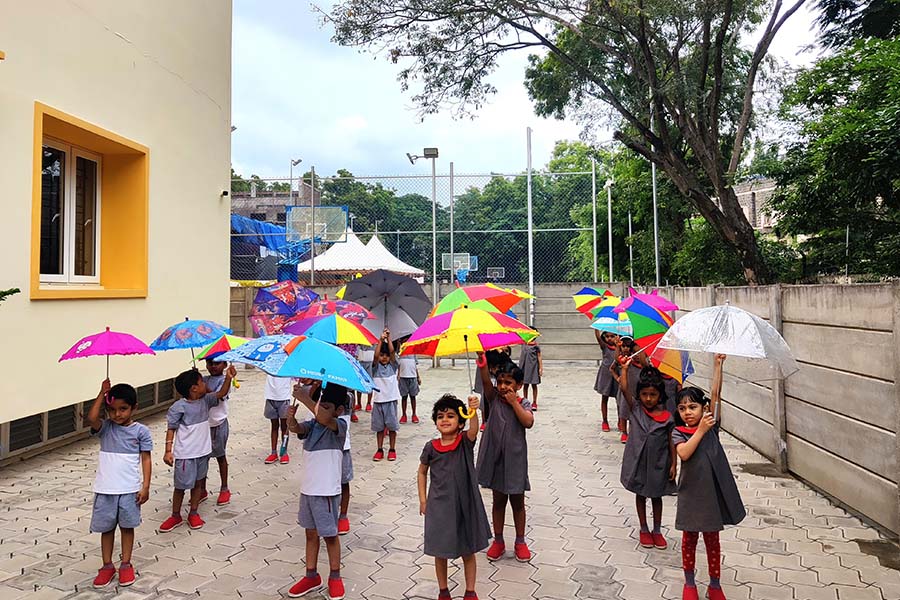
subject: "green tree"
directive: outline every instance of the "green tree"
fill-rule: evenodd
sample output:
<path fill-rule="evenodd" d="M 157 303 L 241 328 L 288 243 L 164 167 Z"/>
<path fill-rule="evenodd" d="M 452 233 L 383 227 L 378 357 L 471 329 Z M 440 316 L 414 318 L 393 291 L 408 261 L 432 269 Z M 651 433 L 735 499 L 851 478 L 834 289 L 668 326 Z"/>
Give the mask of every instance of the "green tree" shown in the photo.
<path fill-rule="evenodd" d="M 840 48 L 852 45 L 857 39 L 870 38 L 888 39 L 900 35 L 900 2 L 896 0 L 818 0 L 817 5 L 820 12 L 816 22 L 820 29 L 819 39 L 824 44 L 833 48 Z"/>
<path fill-rule="evenodd" d="M 4 290 L 0 290 L 0 303 L 6 300 L 13 295 L 20 293 L 20 289 L 16 288 L 12 288 Z"/>
<path fill-rule="evenodd" d="M 414 99 L 423 115 L 451 106 L 459 115 L 482 105 L 495 90 L 487 79 L 503 53 L 526 49 L 545 51 L 544 55 L 532 58 L 526 81 L 538 114 L 577 117 L 589 123 L 610 119 L 619 125 L 614 136 L 630 149 L 659 165 L 677 188 L 739 256 L 746 281 L 753 283 L 767 281 L 768 273 L 753 232 L 731 187 L 752 125 L 754 91 L 773 37 L 805 0 L 791 0 L 787 6 L 776 0 L 768 12 L 760 1 L 712 0 L 700 3 L 665 0 L 618 0 L 614 2 L 561 3 L 555 0 L 494 2 L 489 0 L 347 0 L 336 5 L 326 18 L 335 25 L 335 41 L 343 45 L 387 49 L 393 62 L 404 64 L 398 76 L 402 87 L 418 86 Z M 748 33 L 763 21 L 762 36 L 752 51 L 741 50 Z"/>

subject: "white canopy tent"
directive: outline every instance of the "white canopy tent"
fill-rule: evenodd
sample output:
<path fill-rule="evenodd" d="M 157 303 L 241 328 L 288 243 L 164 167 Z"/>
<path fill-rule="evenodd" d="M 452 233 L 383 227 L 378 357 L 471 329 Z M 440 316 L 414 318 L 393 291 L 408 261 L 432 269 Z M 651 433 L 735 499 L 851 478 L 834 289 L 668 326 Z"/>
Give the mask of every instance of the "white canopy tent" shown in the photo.
<path fill-rule="evenodd" d="M 315 268 L 317 283 L 320 274 L 328 276 L 334 275 L 342 277 L 346 274 L 364 273 L 380 269 L 412 276 L 420 279 L 424 277 L 424 271 L 405 263 L 391 253 L 380 241 L 376 235 L 365 245 L 352 231 L 348 229 L 346 242 L 332 244 L 325 252 L 315 257 Z M 298 265 L 298 272 L 302 275 L 310 272 L 312 261 L 306 261 Z"/>

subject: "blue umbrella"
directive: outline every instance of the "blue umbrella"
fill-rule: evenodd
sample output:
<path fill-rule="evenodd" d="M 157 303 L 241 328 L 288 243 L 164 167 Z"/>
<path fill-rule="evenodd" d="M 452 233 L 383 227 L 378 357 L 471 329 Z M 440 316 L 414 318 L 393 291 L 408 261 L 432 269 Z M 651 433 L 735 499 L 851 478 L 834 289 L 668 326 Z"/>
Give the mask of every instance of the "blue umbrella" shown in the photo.
<path fill-rule="evenodd" d="M 279 334 L 256 338 L 219 356 L 218 361 L 242 363 L 254 366 L 274 376 L 287 359 L 287 353 L 283 347 L 296 338 L 296 335 Z"/>
<path fill-rule="evenodd" d="M 224 335 L 232 333 L 231 329 L 212 321 L 204 320 L 193 320 L 186 319 L 169 327 L 158 336 L 154 341 L 149 344 L 150 348 L 156 351 L 162 351 L 178 349 L 190 349 L 203 347 L 215 341 Z"/>
<path fill-rule="evenodd" d="M 323 387 L 332 382 L 353 390 L 370 393 L 374 388 L 372 379 L 355 358 L 334 345 L 312 338 L 299 336 L 285 348 L 288 353 L 287 359 L 274 375 L 280 377 L 308 378 L 323 381 Z"/>
<path fill-rule="evenodd" d="M 633 336 L 633 329 L 630 320 L 626 319 L 622 319 L 617 314 L 614 318 L 603 316 L 599 317 L 592 322 L 591 327 L 603 332 L 609 332 L 621 336 Z"/>

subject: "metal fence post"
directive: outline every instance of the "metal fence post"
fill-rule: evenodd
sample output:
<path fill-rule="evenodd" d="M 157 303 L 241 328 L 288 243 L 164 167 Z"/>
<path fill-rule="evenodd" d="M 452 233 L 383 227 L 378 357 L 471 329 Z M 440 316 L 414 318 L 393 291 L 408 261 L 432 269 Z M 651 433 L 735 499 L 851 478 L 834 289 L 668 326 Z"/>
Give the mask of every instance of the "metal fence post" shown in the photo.
<path fill-rule="evenodd" d="M 591 161 L 592 189 L 592 229 L 593 267 L 593 282 L 598 282 L 597 229 L 597 204 L 596 173 L 596 161 L 592 156 Z M 611 273 L 610 280 L 611 282 Z"/>
<path fill-rule="evenodd" d="M 772 386 L 773 406 L 773 427 L 775 451 L 774 462 L 779 471 L 783 473 L 788 471 L 786 412 L 784 385 L 783 379 L 775 379 Z M 770 286 L 769 305 L 770 324 L 781 334 L 783 327 L 782 300 L 782 287 L 778 284 Z"/>
<path fill-rule="evenodd" d="M 893 338 L 894 390 L 895 406 L 900 406 L 900 281 L 894 281 L 892 286 L 893 308 L 893 330 L 892 334 Z M 897 434 L 895 437 L 895 451 L 897 474 L 897 481 L 900 481 L 900 410 L 897 409 L 895 419 L 895 430 Z M 900 523 L 900 487 L 898 487 L 897 506 L 897 515 L 898 523 Z"/>
<path fill-rule="evenodd" d="M 534 291 L 534 274 L 533 251 L 533 226 L 532 203 L 532 160 L 531 137 L 532 130 L 529 126 L 527 130 L 527 218 L 528 240 L 528 248 L 529 288 L 528 292 L 532 297 L 529 301 L 529 326 L 534 327 L 534 310 L 535 306 Z"/>
<path fill-rule="evenodd" d="M 310 244 L 310 284 L 311 286 L 315 284 L 315 257 L 316 253 L 315 240 L 316 236 L 315 205 L 315 167 L 311 166 L 311 193 L 310 198 L 311 212 L 312 228 Z"/>

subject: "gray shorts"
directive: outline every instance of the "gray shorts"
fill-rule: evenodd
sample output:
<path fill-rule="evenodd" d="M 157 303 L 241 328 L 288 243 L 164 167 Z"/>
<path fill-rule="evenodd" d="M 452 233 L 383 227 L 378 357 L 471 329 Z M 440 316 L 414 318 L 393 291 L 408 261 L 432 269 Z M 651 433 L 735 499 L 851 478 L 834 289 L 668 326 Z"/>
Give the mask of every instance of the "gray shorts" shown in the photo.
<path fill-rule="evenodd" d="M 399 390 L 400 396 L 417 396 L 420 390 L 417 378 L 413 377 L 409 378 L 398 378 Z"/>
<path fill-rule="evenodd" d="M 371 415 L 371 430 L 374 432 L 380 432 L 386 429 L 394 432 L 399 430 L 398 407 L 398 400 L 388 402 L 374 403 Z"/>
<path fill-rule="evenodd" d="M 352 480 L 354 476 L 352 458 L 350 450 L 343 450 L 342 463 L 342 476 L 341 481 L 342 485 L 347 484 Z"/>
<path fill-rule="evenodd" d="M 140 506 L 137 499 L 137 493 L 130 493 L 118 495 L 95 493 L 90 526 L 91 533 L 103 533 L 114 530 L 117 526 L 126 529 L 137 528 L 141 523 L 141 515 Z"/>
<path fill-rule="evenodd" d="M 338 524 L 341 496 L 309 496 L 301 493 L 299 504 L 298 524 L 306 530 L 316 530 L 319 536 L 326 538 L 333 537 L 338 534 Z"/>
<path fill-rule="evenodd" d="M 264 408 L 264 416 L 268 419 L 283 419 L 287 418 L 287 412 L 290 401 L 288 400 L 271 400 L 267 399 Z"/>
<path fill-rule="evenodd" d="M 226 418 L 220 425 L 210 428 L 212 444 L 212 450 L 210 456 L 212 458 L 224 457 L 226 454 L 226 448 L 229 435 L 229 423 Z"/>
<path fill-rule="evenodd" d="M 209 455 L 203 457 L 184 459 L 175 459 L 174 474 L 175 489 L 182 490 L 189 490 L 194 488 L 198 481 L 207 477 L 208 469 Z"/>

